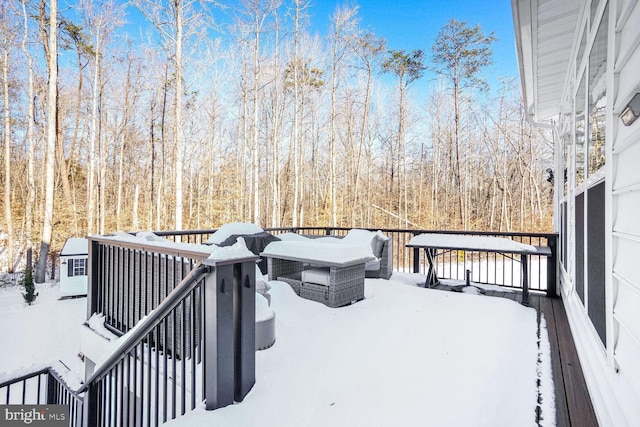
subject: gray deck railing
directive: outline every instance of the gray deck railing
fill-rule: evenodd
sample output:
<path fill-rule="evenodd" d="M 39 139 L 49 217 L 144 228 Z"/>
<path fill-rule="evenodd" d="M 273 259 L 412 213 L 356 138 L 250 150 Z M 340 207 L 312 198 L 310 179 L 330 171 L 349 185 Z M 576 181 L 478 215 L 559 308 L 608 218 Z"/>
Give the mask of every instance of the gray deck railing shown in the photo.
<path fill-rule="evenodd" d="M 203 319 L 204 277 L 209 269 L 202 264 L 189 273 L 158 306 L 154 308 L 95 371 L 78 392 L 87 392 L 87 425 L 112 426 L 158 425 L 194 409 L 197 403 L 203 400 L 203 377 L 197 373 L 197 365 L 201 362 L 203 347 L 201 339 L 204 328 Z"/>
<path fill-rule="evenodd" d="M 68 427 L 82 427 L 83 399 L 76 391 L 72 390 L 60 376 L 57 371 L 50 367 L 46 367 L 0 382 L 0 404 L 41 405 L 66 405 L 69 409 Z"/>
<path fill-rule="evenodd" d="M 372 231 L 380 230 L 393 241 L 393 265 L 395 271 L 425 273 L 428 267 L 427 260 L 422 251 L 416 248 L 409 248 L 405 245 L 416 235 L 426 233 L 459 234 L 508 238 L 518 242 L 538 246 L 547 246 L 551 248 L 552 257 L 530 256 L 529 265 L 529 290 L 545 292 L 549 296 L 556 296 L 557 258 L 557 234 L 548 233 L 498 232 L 405 229 L 378 228 L 363 228 Z M 458 251 L 439 251 L 435 261 L 439 278 L 463 281 L 466 279 L 466 270 L 471 270 L 471 280 L 478 283 L 493 284 L 503 287 L 521 289 L 521 280 L 517 280 L 519 276 L 520 266 L 519 259 L 490 252 L 476 251 L 472 252 Z M 264 229 L 274 234 L 292 232 L 308 235 L 344 235 L 352 228 L 344 227 L 282 227 Z M 204 242 L 216 229 L 155 232 L 165 238 L 176 239 L 189 242 Z"/>
<path fill-rule="evenodd" d="M 209 252 L 176 246 L 172 247 L 99 237 L 89 237 L 89 257 L 88 318 L 94 313 L 105 314 L 105 326 L 118 335 L 126 334 L 107 359 L 99 365 L 77 393 L 84 393 L 85 426 L 156 426 L 190 411 L 205 400 L 207 409 L 214 409 L 243 399 L 255 382 L 255 258 L 208 260 Z"/>
<path fill-rule="evenodd" d="M 101 313 L 105 315 L 105 323 L 115 334 L 124 334 L 144 316 L 159 305 L 169 294 L 189 273 L 192 269 L 210 254 L 204 252 L 181 250 L 173 250 L 156 246 L 113 240 L 94 236 L 89 238 L 89 276 L 90 280 L 88 292 L 87 319 L 94 313 Z"/>
<path fill-rule="evenodd" d="M 0 400 L 5 395 L 5 402 L 26 404 L 51 403 L 68 405 L 70 409 L 70 426 L 145 426 L 158 425 L 194 409 L 199 402 L 205 401 L 208 410 L 242 400 L 255 381 L 255 258 L 216 263 L 206 259 L 209 253 L 91 237 L 89 248 L 89 282 L 87 308 L 87 319 L 94 313 L 105 314 L 105 325 L 118 335 L 129 333 L 79 390 L 72 391 L 51 368 L 47 368 L 0 383 Z M 427 264 L 420 250 L 405 247 L 414 235 L 436 231 L 381 229 L 393 242 L 394 270 L 405 272 L 424 272 Z M 466 232 L 465 234 L 505 237 L 529 244 L 551 247 L 553 255 L 547 260 L 545 277 L 541 265 L 536 280 L 530 280 L 532 289 L 554 291 L 556 235 L 551 234 Z M 518 262 L 508 258 L 475 252 L 471 254 L 455 251 L 443 255 L 437 269 L 441 278 L 465 279 L 458 266 L 498 266 Z M 216 230 L 156 232 L 156 234 L 183 242 L 202 243 Z M 311 235 L 345 235 L 350 228 L 316 227 L 266 229 L 273 233 L 294 232 Z M 480 281 L 490 276 L 477 267 Z"/>

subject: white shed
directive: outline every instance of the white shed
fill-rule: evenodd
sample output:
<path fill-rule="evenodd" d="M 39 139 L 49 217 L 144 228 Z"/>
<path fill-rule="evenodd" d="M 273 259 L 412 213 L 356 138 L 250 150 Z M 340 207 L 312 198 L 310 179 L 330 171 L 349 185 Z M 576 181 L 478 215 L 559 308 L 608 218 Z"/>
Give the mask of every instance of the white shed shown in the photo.
<path fill-rule="evenodd" d="M 59 298 L 78 296 L 83 296 L 87 294 L 88 272 L 88 240 L 85 238 L 69 238 L 66 242 L 60 254 L 60 275 Z"/>

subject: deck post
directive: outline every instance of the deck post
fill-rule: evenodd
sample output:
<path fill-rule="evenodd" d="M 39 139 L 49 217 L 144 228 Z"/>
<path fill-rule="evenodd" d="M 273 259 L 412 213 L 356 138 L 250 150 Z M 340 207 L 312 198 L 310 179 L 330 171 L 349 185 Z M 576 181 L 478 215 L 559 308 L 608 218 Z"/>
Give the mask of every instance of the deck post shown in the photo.
<path fill-rule="evenodd" d="M 243 400 L 255 383 L 255 272 L 256 264 L 254 260 L 234 265 L 234 294 L 236 302 L 236 309 L 234 314 L 236 351 L 235 352 L 235 388 L 234 399 L 239 402 Z"/>
<path fill-rule="evenodd" d="M 230 262 L 227 260 L 220 262 L 212 260 L 204 260 L 203 264 L 208 265 L 210 270 L 205 279 L 205 290 L 204 294 L 205 306 L 204 350 L 205 408 L 211 410 L 229 405 L 236 401 L 242 401 L 255 383 L 255 270 L 257 257 L 251 257 Z"/>
<path fill-rule="evenodd" d="M 98 312 L 99 289 L 100 273 L 99 263 L 100 257 L 100 242 L 92 240 L 89 236 L 88 255 L 88 274 L 87 297 L 87 314 L 86 318 L 90 319 L 93 314 Z"/>
<path fill-rule="evenodd" d="M 47 374 L 47 388 L 46 403 L 50 405 L 57 403 L 57 382 L 50 370 Z"/>
<path fill-rule="evenodd" d="M 83 426 L 89 426 L 98 425 L 98 387 L 96 383 L 90 384 L 89 385 L 84 395 L 82 405 L 82 420 L 84 420 Z"/>
<path fill-rule="evenodd" d="M 234 347 L 233 342 L 233 265 L 213 266 L 205 281 L 205 290 L 204 294 L 205 304 L 204 354 L 205 401 L 207 410 L 212 410 L 232 404 L 234 387 L 233 380 L 234 375 L 233 360 Z"/>
<path fill-rule="evenodd" d="M 420 271 L 420 248 L 414 247 L 413 250 L 413 273 L 419 273 Z"/>
<path fill-rule="evenodd" d="M 528 279 L 529 281 L 528 274 L 528 259 L 529 259 L 527 255 L 523 253 L 521 256 L 522 274 L 522 305 L 529 306 L 529 298 Z"/>
<path fill-rule="evenodd" d="M 558 241 L 557 235 L 553 235 L 548 237 L 548 245 L 551 251 L 551 256 L 547 257 L 547 286 L 546 297 L 558 297 L 557 290 L 557 239 Z"/>

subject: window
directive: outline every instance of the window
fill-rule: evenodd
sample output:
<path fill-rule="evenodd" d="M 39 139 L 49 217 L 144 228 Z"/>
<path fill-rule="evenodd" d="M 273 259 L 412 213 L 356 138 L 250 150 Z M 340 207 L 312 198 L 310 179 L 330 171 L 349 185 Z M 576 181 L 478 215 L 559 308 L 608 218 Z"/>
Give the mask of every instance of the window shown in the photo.
<path fill-rule="evenodd" d="M 608 5 L 605 10 L 593 44 L 589 58 L 589 132 L 588 157 L 588 175 L 594 175 L 605 163 L 605 155 L 606 115 L 605 117 L 606 103 L 607 35 L 608 25 Z"/>
<path fill-rule="evenodd" d="M 575 221 L 575 283 L 576 291 L 583 304 L 585 300 L 585 275 L 584 271 L 585 263 L 585 256 L 584 252 L 585 246 L 585 214 L 584 210 L 585 202 L 585 193 L 580 193 L 575 198 L 575 210 L 574 215 Z"/>
<path fill-rule="evenodd" d="M 560 216 L 561 214 L 561 224 L 560 247 L 560 259 L 565 270 L 569 271 L 568 262 L 568 246 L 567 209 L 567 203 L 566 201 L 561 204 Z"/>
<path fill-rule="evenodd" d="M 87 259 L 83 258 L 78 259 L 72 258 L 68 260 L 68 277 L 81 276 L 87 276 Z"/>
<path fill-rule="evenodd" d="M 575 140 L 576 144 L 575 151 L 575 185 L 578 186 L 584 182 L 585 178 L 585 126 L 585 80 L 583 76 L 580 82 L 576 96 L 575 105 Z"/>
<path fill-rule="evenodd" d="M 603 181 L 587 190 L 587 201 L 586 240 L 587 248 L 585 269 L 587 274 L 588 314 L 603 344 L 606 345 L 606 328 L 605 259 L 606 252 L 605 247 L 605 182 Z"/>

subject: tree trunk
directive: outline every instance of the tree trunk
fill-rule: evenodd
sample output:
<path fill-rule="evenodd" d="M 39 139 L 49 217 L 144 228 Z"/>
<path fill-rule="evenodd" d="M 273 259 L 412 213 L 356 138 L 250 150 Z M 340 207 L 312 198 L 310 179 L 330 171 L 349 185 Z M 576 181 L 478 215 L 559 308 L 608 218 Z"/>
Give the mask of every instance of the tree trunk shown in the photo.
<path fill-rule="evenodd" d="M 139 206 L 140 184 L 136 183 L 134 191 L 133 203 L 132 212 L 132 228 L 135 232 L 139 230 Z"/>
<path fill-rule="evenodd" d="M 95 37 L 95 43 L 94 70 L 92 96 L 91 130 L 89 144 L 89 154 L 87 185 L 88 189 L 87 206 L 87 234 L 91 235 L 95 233 L 96 199 L 96 189 L 95 185 L 96 179 L 97 147 L 99 136 L 99 131 L 98 126 L 99 120 L 98 116 L 99 112 L 98 109 L 100 85 L 101 51 L 101 34 L 100 29 L 97 29 L 97 33 Z"/>
<path fill-rule="evenodd" d="M 182 230 L 183 214 L 183 170 L 184 164 L 183 141 L 183 127 L 182 123 L 183 103 L 183 61 L 182 57 L 183 37 L 183 4 L 182 0 L 176 0 L 176 32 L 175 63 L 176 76 L 175 81 L 175 121 L 175 149 L 176 151 L 174 171 L 175 175 L 175 230 Z"/>
<path fill-rule="evenodd" d="M 299 124 L 300 116 L 299 69 L 300 56 L 299 58 L 299 25 L 301 9 L 301 0 L 295 0 L 294 33 L 294 56 L 293 60 L 294 68 L 294 76 L 293 80 L 294 90 L 293 134 L 293 138 L 291 142 L 293 146 L 294 185 L 293 192 L 292 221 L 292 226 L 295 227 L 299 225 L 299 217 L 298 219 L 300 189 L 301 185 L 300 170 L 300 155 L 299 151 L 301 135 L 299 131 L 300 123 Z"/>
<path fill-rule="evenodd" d="M 33 244 L 33 208 L 35 204 L 35 187 L 34 164 L 35 148 L 34 125 L 35 110 L 34 89 L 34 79 L 33 59 L 27 48 L 28 32 L 28 15 L 26 9 L 27 0 L 22 0 L 22 7 L 24 27 L 24 35 L 22 43 L 22 49 L 27 58 L 28 78 L 28 107 L 27 144 L 28 148 L 27 167 L 27 202 L 25 208 L 25 230 L 27 243 L 27 247 L 31 248 Z"/>
<path fill-rule="evenodd" d="M 48 71 L 49 75 L 48 88 L 47 144 L 46 148 L 45 165 L 45 181 L 46 183 L 45 192 L 44 218 L 40 252 L 36 270 L 35 279 L 36 283 L 42 283 L 45 281 L 47 262 L 51 242 L 53 227 L 54 187 L 55 160 L 56 140 L 57 132 L 56 128 L 57 122 L 57 59 L 58 55 L 57 50 L 57 0 L 49 0 L 49 28 L 48 51 Z M 45 19 L 42 15 L 40 19 Z"/>
<path fill-rule="evenodd" d="M 280 199 L 281 187 L 280 182 L 280 142 L 280 120 L 281 98 L 280 59 L 279 54 L 280 50 L 279 45 L 279 21 L 277 15 L 274 10 L 275 20 L 275 39 L 274 43 L 275 47 L 274 62 L 274 93 L 272 117 L 272 143 L 273 147 L 272 172 L 272 210 L 271 227 L 281 226 L 281 221 L 280 214 L 281 210 Z"/>
<path fill-rule="evenodd" d="M 122 201 L 123 185 L 124 163 L 125 150 L 129 112 L 129 98 L 131 87 L 131 60 L 129 60 L 125 85 L 124 104 L 122 126 L 120 131 L 121 135 L 121 140 L 119 153 L 118 166 L 117 194 L 116 201 L 116 229 L 121 231 L 121 219 Z"/>
<path fill-rule="evenodd" d="M 2 72 L 4 81 L 3 87 L 4 133 L 4 159 L 5 167 L 4 200 L 7 241 L 7 272 L 13 273 L 14 261 L 14 246 L 13 229 L 11 209 L 11 123 L 9 96 L 9 47 L 7 43 L 3 52 Z M 10 37 L 6 33 L 4 37 Z"/>

